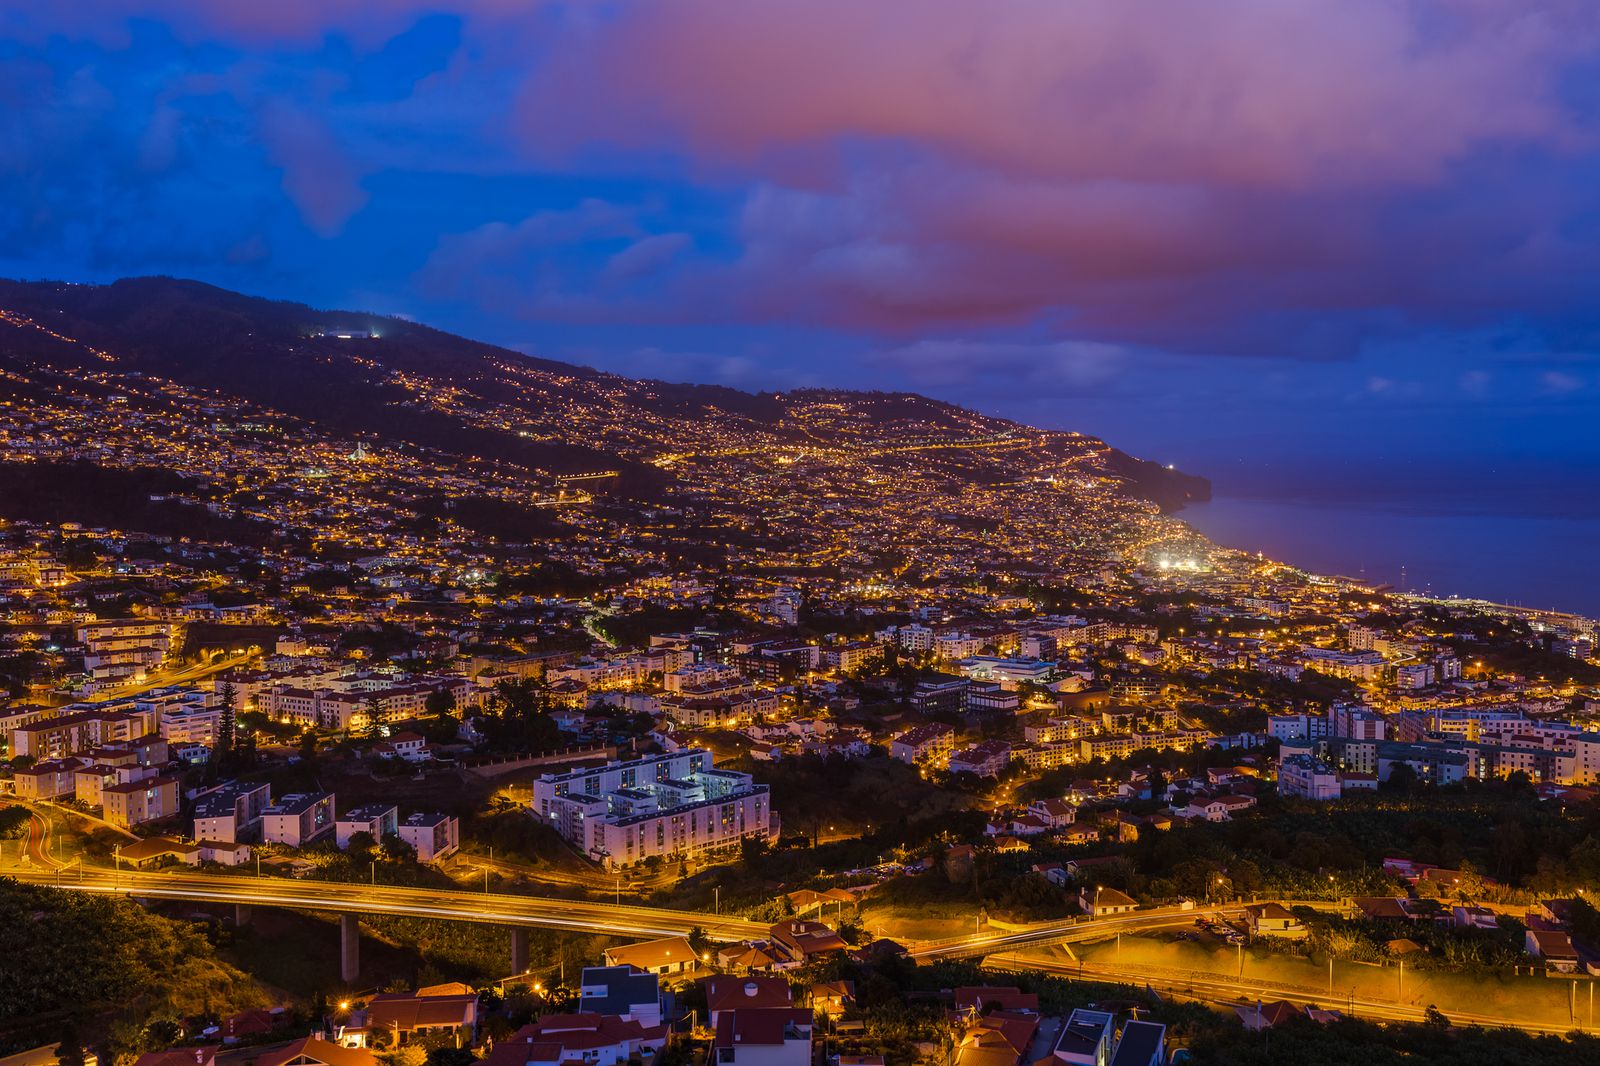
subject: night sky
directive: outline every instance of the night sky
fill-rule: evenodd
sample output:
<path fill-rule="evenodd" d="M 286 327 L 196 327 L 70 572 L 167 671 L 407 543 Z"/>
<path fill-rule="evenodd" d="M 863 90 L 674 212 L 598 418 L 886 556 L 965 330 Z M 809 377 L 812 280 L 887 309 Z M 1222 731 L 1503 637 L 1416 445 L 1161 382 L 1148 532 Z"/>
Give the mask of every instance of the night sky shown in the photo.
<path fill-rule="evenodd" d="M 638 375 L 774 389 L 816 384 L 915 389 L 1045 426 L 1076 428 L 1219 479 L 1394 496 L 1446 483 L 1550 506 L 1600 507 L 1600 153 L 1600 6 L 1589 0 L 1208 0 L 663 0 L 657 3 L 415 2 L 411 0 L 79 0 L 0 6 L 0 276 L 98 281 L 162 272 L 255 293 L 398 314 L 527 351 Z"/>

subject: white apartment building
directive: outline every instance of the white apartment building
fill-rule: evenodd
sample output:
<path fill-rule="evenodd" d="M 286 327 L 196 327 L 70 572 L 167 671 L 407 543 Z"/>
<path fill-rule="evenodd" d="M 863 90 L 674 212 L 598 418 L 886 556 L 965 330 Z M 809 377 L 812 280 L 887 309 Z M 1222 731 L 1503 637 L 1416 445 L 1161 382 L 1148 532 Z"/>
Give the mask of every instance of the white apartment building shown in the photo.
<path fill-rule="evenodd" d="M 459 819 L 436 812 L 418 812 L 408 816 L 398 824 L 397 834 L 415 850 L 419 862 L 434 862 L 455 853 L 459 849 L 460 827 Z"/>
<path fill-rule="evenodd" d="M 379 803 L 354 808 L 339 816 L 335 824 L 336 843 L 341 850 L 349 848 L 352 837 L 359 833 L 368 833 L 375 843 L 381 843 L 388 835 L 398 835 L 398 808 L 392 805 Z"/>
<path fill-rule="evenodd" d="M 229 783 L 199 795 L 195 801 L 193 813 L 193 836 L 196 841 L 234 843 L 254 840 L 259 832 L 263 812 L 270 803 L 270 785 L 263 783 Z"/>
<path fill-rule="evenodd" d="M 295 847 L 300 847 L 335 829 L 334 794 L 325 792 L 287 794 L 261 811 L 261 839 L 265 842 L 281 843 Z"/>
<path fill-rule="evenodd" d="M 534 784 L 533 808 L 539 816 L 596 861 L 612 866 L 633 864 L 654 855 L 665 857 L 702 854 L 735 847 L 745 838 L 768 839 L 773 829 L 768 787 L 755 784 L 750 775 L 714 769 L 711 752 L 704 749 L 686 749 L 678 752 L 613 762 L 606 766 L 541 776 Z"/>

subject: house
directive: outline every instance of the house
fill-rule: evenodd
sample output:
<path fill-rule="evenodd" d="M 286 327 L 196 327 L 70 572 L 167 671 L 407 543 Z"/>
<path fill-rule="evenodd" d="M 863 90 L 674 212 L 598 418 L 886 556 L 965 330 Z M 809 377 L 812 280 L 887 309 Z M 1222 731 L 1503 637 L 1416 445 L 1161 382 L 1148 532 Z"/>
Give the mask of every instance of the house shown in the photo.
<path fill-rule="evenodd" d="M 955 1013 L 959 1019 L 969 1023 L 985 1013 L 1000 1011 L 1019 1013 L 1037 1013 L 1039 1008 L 1038 996 L 1033 993 L 1025 993 L 1015 986 L 961 986 L 953 989 L 953 1001 Z"/>
<path fill-rule="evenodd" d="M 1071 845 L 1079 845 L 1093 843 L 1099 840 L 1099 831 L 1096 826 L 1079 824 L 1069 827 L 1062 832 L 1059 838 L 1061 842 Z"/>
<path fill-rule="evenodd" d="M 1082 910 L 1092 917 L 1098 917 L 1132 912 L 1137 908 L 1137 902 L 1117 889 L 1103 886 L 1085 886 L 1080 892 L 1079 904 Z"/>
<path fill-rule="evenodd" d="M 317 1036 L 309 1036 L 292 1042 L 287 1045 L 260 1053 L 255 1058 L 255 1066 L 379 1066 L 378 1061 L 372 1053 L 360 1047 L 347 1047 L 325 1040 Z"/>
<path fill-rule="evenodd" d="M 838 1017 L 854 1004 L 855 991 L 853 982 L 841 980 L 815 983 L 810 988 L 810 996 L 813 1011 L 832 1017 Z"/>
<path fill-rule="evenodd" d="M 247 1009 L 222 1019 L 218 1026 L 218 1032 L 225 1045 L 235 1045 L 247 1039 L 259 1038 L 276 1031 L 290 1021 L 290 1013 L 284 1006 L 271 1009 Z"/>
<path fill-rule="evenodd" d="M 376 803 L 357 807 L 347 811 L 336 820 L 335 829 L 337 846 L 342 850 L 349 849 L 351 838 L 360 833 L 367 833 L 374 844 L 381 844 L 388 836 L 397 835 L 398 823 L 398 808 L 391 804 Z"/>
<path fill-rule="evenodd" d="M 663 975 L 683 972 L 694 967 L 698 960 L 687 939 L 683 937 L 669 937 L 661 939 L 609 948 L 604 951 L 603 956 L 607 965 L 630 967 L 639 972 Z"/>
<path fill-rule="evenodd" d="M 793 908 L 793 913 L 802 917 L 813 912 L 822 913 L 828 906 L 833 906 L 836 913 L 845 906 L 855 908 L 859 901 L 855 895 L 843 889 L 830 889 L 820 892 L 810 889 L 803 889 L 789 893 L 786 897 Z"/>
<path fill-rule="evenodd" d="M 198 864 L 201 860 L 199 845 L 185 843 L 169 837 L 154 836 L 122 846 L 115 854 L 118 865 L 127 864 L 140 869 L 156 867 L 167 863 Z"/>
<path fill-rule="evenodd" d="M 1076 821 L 1077 807 L 1066 799 L 1050 798 L 1033 802 L 1028 809 L 1030 814 L 1043 821 L 1052 828 L 1063 828 L 1071 825 Z"/>
<path fill-rule="evenodd" d="M 722 1015 L 736 1009 L 753 1009 L 784 1008 L 793 1006 L 790 986 L 787 980 L 777 977 L 753 975 L 744 977 L 729 975 L 718 975 L 706 979 L 704 983 L 707 1001 L 708 1023 L 714 1029 Z"/>
<path fill-rule="evenodd" d="M 777 949 L 763 942 L 734 944 L 718 949 L 716 960 L 718 965 L 731 971 L 744 972 L 772 969 L 789 964 L 787 958 Z"/>
<path fill-rule="evenodd" d="M 955 1061 L 956 1066 L 1019 1066 L 1023 1055 L 1032 1043 L 1041 1021 L 1036 1014 L 997 1011 L 976 1019 L 967 1026 L 957 1047 Z"/>
<path fill-rule="evenodd" d="M 835 931 L 822 923 L 803 919 L 788 919 L 770 927 L 771 945 L 782 953 L 790 964 L 799 965 L 822 955 L 846 950 L 848 945 Z"/>
<path fill-rule="evenodd" d="M 1544 960 L 1548 968 L 1564 973 L 1573 972 L 1577 969 L 1579 958 L 1568 934 L 1558 930 L 1540 930 L 1528 929 L 1525 934 L 1525 948 L 1527 953 Z"/>
<path fill-rule="evenodd" d="M 803 1008 L 742 1008 L 721 1014 L 718 1018 L 711 1053 L 717 1066 L 811 1066 L 813 1017 L 810 1010 Z"/>
<path fill-rule="evenodd" d="M 1106 1066 L 1113 1042 L 1115 1019 L 1112 1013 L 1077 1007 L 1062 1025 L 1047 1063 L 1052 1061 L 1070 1066 Z"/>
<path fill-rule="evenodd" d="M 1230 821 L 1234 815 L 1257 805 L 1254 797 L 1239 795 L 1225 795 L 1216 797 L 1197 803 L 1193 803 L 1177 813 L 1185 816 L 1200 818 L 1210 822 Z"/>
<path fill-rule="evenodd" d="M 1256 936 L 1272 936 L 1297 940 L 1306 936 L 1309 930 L 1288 909 L 1277 903 L 1269 902 L 1248 905 L 1244 908 L 1245 920 L 1249 932 Z"/>
<path fill-rule="evenodd" d="M 568 1063 L 580 1063 L 584 1066 L 624 1066 L 633 1059 L 656 1055 L 666 1044 L 670 1035 L 666 1026 L 646 1027 L 635 1021 L 592 1014 L 547 1015 L 524 1027 L 507 1040 L 499 1041 L 482 1061 L 485 1066 L 563 1066 Z"/>
<path fill-rule="evenodd" d="M 1455 928 L 1465 928 L 1495 930 L 1499 927 L 1498 919 L 1495 913 L 1487 908 L 1471 905 L 1456 905 L 1451 908 L 1452 923 Z"/>
<path fill-rule="evenodd" d="M 1356 897 L 1352 902 L 1367 918 L 1381 920 L 1413 920 L 1413 917 L 1406 908 L 1402 899 L 1394 897 Z"/>
<path fill-rule="evenodd" d="M 415 850 L 418 861 L 425 863 L 439 861 L 455 853 L 459 849 L 460 823 L 458 818 L 435 812 L 418 812 L 410 815 L 398 824 L 397 832 L 401 839 Z"/>
<path fill-rule="evenodd" d="M 585 967 L 581 973 L 579 1007 L 580 1013 L 620 1017 L 626 1021 L 636 1021 L 647 1027 L 659 1026 L 662 1021 L 662 1000 L 657 975 L 637 972 L 628 965 L 600 967 Z"/>
<path fill-rule="evenodd" d="M 1041 876 L 1049 883 L 1058 887 L 1064 887 L 1069 879 L 1064 865 L 1059 862 L 1049 862 L 1047 863 L 1036 863 L 1031 867 L 1032 872 Z"/>
<path fill-rule="evenodd" d="M 413 732 L 406 731 L 397 733 L 386 740 L 378 742 L 372 749 L 373 753 L 383 759 L 399 759 L 409 762 L 424 762 L 431 758 L 426 738 Z"/>
<path fill-rule="evenodd" d="M 388 1034 L 388 1044 L 397 1046 L 422 1037 L 448 1036 L 456 1047 L 471 1047 L 477 1044 L 478 1000 L 476 994 L 469 992 L 464 994 L 428 995 L 401 993 L 383 993 L 373 996 L 360 1016 L 368 1038 L 364 1043 L 371 1044 L 371 1035 L 380 1032 Z"/>
<path fill-rule="evenodd" d="M 1281 1000 L 1270 1003 L 1259 1001 L 1253 1004 L 1241 1004 L 1233 1008 L 1239 1019 L 1248 1031 L 1259 1031 L 1270 1028 L 1298 1016 L 1301 1011 L 1289 1003 Z"/>
<path fill-rule="evenodd" d="M 1134 1019 L 1125 1023 L 1118 1037 L 1110 1062 L 1110 1066 L 1162 1066 L 1165 1061 L 1165 1040 L 1166 1026 L 1158 1023 Z"/>
<path fill-rule="evenodd" d="M 198 862 L 213 862 L 220 865 L 232 867 L 242 865 L 250 860 L 252 850 L 250 845 L 238 842 L 205 841 L 198 841 Z"/>

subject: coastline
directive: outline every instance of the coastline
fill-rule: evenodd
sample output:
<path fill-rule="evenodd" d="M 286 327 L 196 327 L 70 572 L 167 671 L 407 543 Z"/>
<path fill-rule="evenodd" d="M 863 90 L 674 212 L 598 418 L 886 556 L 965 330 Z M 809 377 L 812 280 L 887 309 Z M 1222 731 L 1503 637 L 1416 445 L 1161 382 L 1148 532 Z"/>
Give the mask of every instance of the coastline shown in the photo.
<path fill-rule="evenodd" d="M 1175 516 L 1220 545 L 1264 554 L 1316 573 L 1340 575 L 1414 594 L 1484 600 L 1505 605 L 1600 616 L 1600 555 L 1592 546 L 1600 542 L 1600 518 L 1478 513 L 1439 500 L 1415 501 L 1413 506 L 1284 499 L 1214 493 L 1210 501 L 1187 505 Z"/>

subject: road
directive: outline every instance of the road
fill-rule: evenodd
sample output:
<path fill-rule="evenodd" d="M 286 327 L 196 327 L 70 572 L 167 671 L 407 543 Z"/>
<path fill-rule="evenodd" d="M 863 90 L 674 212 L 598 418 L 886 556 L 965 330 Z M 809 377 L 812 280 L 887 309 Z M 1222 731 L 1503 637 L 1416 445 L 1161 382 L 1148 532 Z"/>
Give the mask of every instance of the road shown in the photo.
<path fill-rule="evenodd" d="M 66 864 L 58 861 L 50 853 L 50 843 L 53 827 L 49 820 L 36 811 L 30 810 L 27 835 L 24 841 L 23 854 L 27 861 L 44 870 L 51 871 L 63 868 Z"/>
<path fill-rule="evenodd" d="M 108 691 L 108 695 L 119 697 L 134 695 L 164 687 L 189 684 L 243 665 L 259 657 L 259 655 L 244 654 L 226 657 L 214 663 L 208 662 L 179 669 L 163 670 L 147 676 L 141 683 L 127 687 L 121 687 Z"/>
<path fill-rule="evenodd" d="M 1066 920 L 1042 923 L 1015 930 L 987 932 L 925 944 L 911 951 L 911 958 L 922 960 L 987 956 L 1029 948 L 1101 938 L 1120 932 L 1133 932 L 1192 925 L 1195 919 L 1202 917 L 1216 919 L 1226 912 L 1237 912 L 1241 905 L 1233 905 L 1183 910 L 1176 907 L 1139 911 L 1128 914 L 1089 920 Z M 1333 904 L 1325 903 L 1313 905 L 1332 908 Z"/>
<path fill-rule="evenodd" d="M 180 874 L 170 875 L 80 867 L 74 876 L 52 865 L 47 871 L 22 867 L 9 872 L 16 880 L 51 885 L 67 890 L 150 898 L 369 914 L 390 914 L 512 926 L 534 926 L 624 937 L 683 935 L 698 927 L 714 939 L 735 940 L 767 935 L 769 926 L 736 918 L 649 907 L 448 890 L 320 881 L 299 881 L 268 877 Z"/>
<path fill-rule="evenodd" d="M 1371 1020 L 1387 1022 L 1424 1022 L 1427 1008 L 1336 993 L 1332 996 L 1300 987 L 1250 979 L 1235 979 L 1199 971 L 1161 974 L 1145 968 L 1128 968 L 1085 963 L 1066 963 L 1006 953 L 989 958 L 992 967 L 1046 972 L 1146 987 L 1173 996 L 1228 1006 L 1251 1005 L 1282 1000 L 1298 1006 L 1316 1005 Z M 1453 1024 L 1512 1028 L 1534 1033 L 1565 1034 L 1581 1027 L 1575 1023 L 1547 1024 L 1531 1022 L 1521 1017 L 1488 1015 L 1451 1011 L 1446 1013 Z"/>

